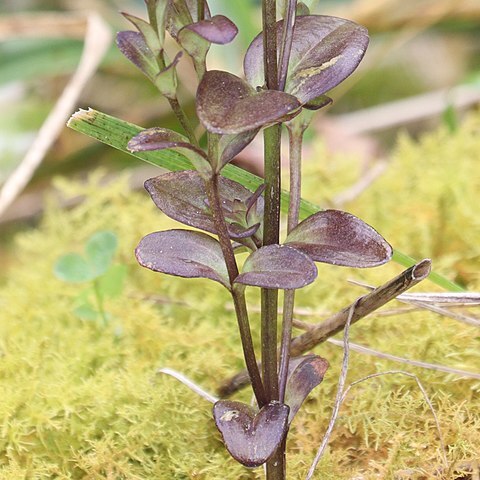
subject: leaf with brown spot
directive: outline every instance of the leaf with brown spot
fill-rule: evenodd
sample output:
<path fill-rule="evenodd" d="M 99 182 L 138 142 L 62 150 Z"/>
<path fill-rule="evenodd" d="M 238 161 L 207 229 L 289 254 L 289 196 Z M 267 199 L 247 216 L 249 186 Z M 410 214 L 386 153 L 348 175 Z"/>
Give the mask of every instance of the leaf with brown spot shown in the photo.
<path fill-rule="evenodd" d="M 298 16 L 294 28 L 289 70 L 284 91 L 295 96 L 303 104 L 308 102 L 332 89 L 350 75 L 356 68 L 364 56 L 369 40 L 367 29 L 353 22 L 336 17 L 317 15 Z M 244 69 L 247 80 L 253 87 L 262 86 L 264 82 L 263 39 L 261 33 L 250 44 L 244 59 Z M 277 38 L 280 43 L 283 27 L 283 20 L 277 23 Z"/>
<path fill-rule="evenodd" d="M 225 445 L 230 454 L 243 465 L 250 468 L 257 467 L 265 463 L 274 453 L 284 438 L 288 429 L 287 425 L 289 406 L 275 402 L 269 403 L 258 412 L 248 405 L 237 401 L 221 400 L 216 402 L 213 408 L 213 413 L 216 425 L 222 436 Z"/>
<path fill-rule="evenodd" d="M 391 247 L 385 239 L 375 230 L 356 216 L 340 210 L 325 210 L 314 214 L 303 221 L 287 235 L 285 244 L 293 247 L 307 254 L 312 260 L 329 264 L 361 268 L 374 267 L 385 263 L 390 260 L 393 252 Z"/>

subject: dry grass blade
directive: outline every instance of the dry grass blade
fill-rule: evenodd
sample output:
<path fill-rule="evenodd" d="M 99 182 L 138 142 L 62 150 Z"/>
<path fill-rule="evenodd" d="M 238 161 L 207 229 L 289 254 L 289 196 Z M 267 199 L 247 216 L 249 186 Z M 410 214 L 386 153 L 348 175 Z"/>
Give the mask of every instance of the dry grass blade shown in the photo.
<path fill-rule="evenodd" d="M 432 302 L 438 305 L 461 306 L 473 306 L 480 305 L 480 292 L 474 292 L 454 293 L 447 292 L 443 293 L 406 293 L 401 295 L 400 299 L 408 301 L 417 301 L 426 303 L 430 303 Z"/>
<path fill-rule="evenodd" d="M 0 19 L 0 40 L 6 40 L 19 37 L 26 38 L 30 37 L 55 38 L 62 37 L 80 39 L 84 38 L 87 18 L 82 14 L 51 12 L 43 13 L 22 13 L 6 16 Z"/>
<path fill-rule="evenodd" d="M 449 89 L 444 89 L 368 108 L 345 114 L 335 116 L 332 120 L 351 135 L 355 135 L 397 127 L 410 123 L 440 115 L 444 112 L 448 105 L 452 105 L 456 109 L 463 109 L 476 104 L 480 101 L 480 89 L 475 86 L 464 85 Z"/>
<path fill-rule="evenodd" d="M 464 293 L 429 293 L 407 294 L 399 295 L 396 299 L 402 302 L 421 308 L 426 309 L 447 317 L 452 318 L 460 322 L 476 327 L 480 327 L 480 320 L 475 317 L 457 312 L 451 311 L 444 307 L 464 306 L 477 306 L 480 302 L 480 294 L 476 292 L 466 292 Z M 350 281 L 350 283 L 372 290 L 373 287 L 354 281 Z"/>
<path fill-rule="evenodd" d="M 179 372 L 169 368 L 162 368 L 156 371 L 159 374 L 165 374 L 173 377 L 185 385 L 194 392 L 206 400 L 212 403 L 216 403 L 219 399 L 204 390 L 199 386 Z"/>
<path fill-rule="evenodd" d="M 0 192 L 0 217 L 4 213 L 14 200 L 22 191 L 28 183 L 49 149 L 52 145 L 65 125 L 85 85 L 97 69 L 111 42 L 112 35 L 110 29 L 98 15 L 93 14 L 88 17 L 84 48 L 79 65 L 54 107 L 43 124 L 21 163 L 8 178 Z"/>
<path fill-rule="evenodd" d="M 375 350 L 358 344 L 350 343 L 350 349 L 357 352 L 397 362 L 419 367 L 427 369 L 439 371 L 447 373 L 480 380 L 480 373 L 471 372 L 453 368 L 442 365 L 419 361 L 393 355 Z M 329 338 L 327 341 L 337 346 L 343 347 L 343 343 L 338 340 Z"/>
<path fill-rule="evenodd" d="M 337 392 L 331 418 L 324 436 L 307 475 L 306 480 L 310 480 L 312 478 L 316 468 L 324 452 L 330 438 L 342 403 L 344 398 L 344 388 L 348 370 L 349 352 L 349 331 L 355 309 L 361 299 L 358 299 L 355 303 L 350 306 L 346 323 L 344 329 L 343 345 L 344 351 L 342 366 L 337 388 Z"/>

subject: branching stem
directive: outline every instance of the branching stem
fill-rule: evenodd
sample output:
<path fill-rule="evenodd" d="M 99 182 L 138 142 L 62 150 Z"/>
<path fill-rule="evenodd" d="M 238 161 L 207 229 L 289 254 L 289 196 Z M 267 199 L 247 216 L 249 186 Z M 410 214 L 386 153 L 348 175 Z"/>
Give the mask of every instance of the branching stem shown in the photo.
<path fill-rule="evenodd" d="M 219 193 L 218 174 L 213 174 L 211 178 L 206 181 L 206 189 L 208 198 L 213 215 L 219 241 L 226 264 L 231 286 L 231 291 L 237 318 L 245 361 L 252 384 L 253 391 L 257 400 L 258 404 L 262 406 L 268 402 L 260 374 L 255 354 L 244 293 L 234 288 L 234 281 L 239 273 L 234 253 L 227 226 L 223 212 Z M 217 158 L 218 137 L 214 135 L 209 135 L 209 157 L 213 159 Z"/>

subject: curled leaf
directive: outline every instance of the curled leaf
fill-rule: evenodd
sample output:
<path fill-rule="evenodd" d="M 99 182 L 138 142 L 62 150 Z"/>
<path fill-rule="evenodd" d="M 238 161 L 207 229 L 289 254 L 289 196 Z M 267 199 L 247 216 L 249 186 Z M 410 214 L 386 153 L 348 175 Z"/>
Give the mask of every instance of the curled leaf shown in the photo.
<path fill-rule="evenodd" d="M 124 56 L 140 69 L 147 77 L 154 81 L 159 72 L 159 68 L 155 56 L 148 46 L 142 34 L 138 32 L 130 31 L 122 31 L 117 34 L 116 42 L 118 47 Z"/>
<path fill-rule="evenodd" d="M 354 71 L 364 56 L 369 40 L 367 30 L 351 21 L 331 16 L 309 15 L 297 17 L 294 29 L 289 69 L 284 92 L 296 96 L 302 105 L 325 93 L 340 83 Z M 260 33 L 252 42 L 248 49 L 244 61 L 244 69 L 248 82 L 255 87 L 263 85 L 264 81 L 263 39 Z M 280 43 L 283 27 L 283 20 L 277 23 L 278 40 Z"/>
<path fill-rule="evenodd" d="M 215 239 L 201 232 L 185 230 L 169 230 L 149 234 L 141 240 L 135 251 L 136 257 L 140 265 L 157 272 L 188 278 L 207 278 L 218 282 L 230 289 L 229 277 L 220 245 Z"/>
<path fill-rule="evenodd" d="M 136 152 L 153 151 L 167 149 L 175 150 L 188 158 L 197 170 L 206 175 L 211 174 L 212 169 L 205 153 L 200 149 L 189 143 L 188 139 L 182 135 L 174 131 L 168 129 L 157 127 L 144 130 L 131 139 L 127 146 L 128 150 L 132 152 Z"/>
<path fill-rule="evenodd" d="M 272 402 L 266 405 L 258 412 L 248 405 L 237 401 L 221 400 L 216 402 L 213 408 L 213 413 L 216 425 L 221 434 L 226 447 L 229 452 L 238 462 L 247 467 L 257 467 L 265 463 L 274 453 L 284 438 L 288 429 L 287 419 L 289 410 L 288 406 L 277 402 Z"/>
<path fill-rule="evenodd" d="M 315 265 L 311 259 L 303 253 L 295 249 L 288 246 L 275 244 L 262 247 L 251 254 L 245 261 L 242 272 L 235 280 L 236 284 L 255 286 L 270 289 L 296 289 L 301 288 L 313 282 L 317 275 L 317 270 Z"/>
<path fill-rule="evenodd" d="M 377 266 L 387 262 L 391 258 L 393 251 L 387 241 L 370 226 L 354 215 L 338 210 L 325 210 L 314 214 L 303 221 L 288 234 L 285 244 L 305 253 L 314 261 L 344 266 L 364 268 Z"/>
<path fill-rule="evenodd" d="M 153 82 L 160 92 L 164 96 L 171 99 L 175 99 L 176 95 L 177 87 L 178 83 L 176 71 L 176 67 L 182 55 L 182 52 L 178 52 L 175 56 L 172 62 L 168 64 L 165 68 L 158 72 L 158 73 L 153 80 Z"/>
<path fill-rule="evenodd" d="M 290 359 L 288 378 L 285 393 L 285 403 L 290 407 L 289 420 L 290 424 L 306 398 L 311 391 L 322 382 L 326 371 L 329 366 L 328 362 L 320 356 L 314 355 L 308 355 Z"/>
<path fill-rule="evenodd" d="M 286 118 L 294 116 L 300 106 L 296 98 L 283 92 L 271 90 L 265 90 L 258 92 L 246 82 L 240 78 L 227 72 L 211 70 L 204 75 L 197 91 L 197 113 L 200 120 L 207 130 L 212 133 L 227 134 L 236 134 L 252 130 L 281 121 Z"/>
<path fill-rule="evenodd" d="M 123 12 L 122 13 L 123 16 L 134 25 L 143 36 L 147 45 L 154 55 L 158 55 L 161 51 L 162 47 L 161 43 L 156 31 L 154 29 L 149 23 L 142 19 L 127 13 Z"/>

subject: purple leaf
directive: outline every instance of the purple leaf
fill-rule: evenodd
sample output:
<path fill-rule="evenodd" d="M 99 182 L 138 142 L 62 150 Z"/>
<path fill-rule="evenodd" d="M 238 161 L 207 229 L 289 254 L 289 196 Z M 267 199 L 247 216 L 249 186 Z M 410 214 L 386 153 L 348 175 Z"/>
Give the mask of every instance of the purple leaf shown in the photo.
<path fill-rule="evenodd" d="M 325 93 L 340 83 L 354 71 L 363 57 L 368 45 L 368 33 L 366 29 L 348 20 L 329 16 L 309 15 L 297 17 L 294 29 L 290 65 L 286 83 L 285 92 L 297 97 L 302 104 L 306 103 Z M 253 41 L 249 47 L 244 60 L 244 68 L 247 80 L 254 87 L 260 86 L 264 84 L 263 41 L 261 33 Z M 283 26 L 283 20 L 277 23 L 278 42 L 280 42 Z"/>
<path fill-rule="evenodd" d="M 296 289 L 301 288 L 313 282 L 317 275 L 317 270 L 315 265 L 311 259 L 303 253 L 293 248 L 283 245 L 267 245 L 253 252 L 246 260 L 243 267 L 242 273 L 235 279 L 235 283 L 273 289 Z"/>
<path fill-rule="evenodd" d="M 212 70 L 205 74 L 197 90 L 197 113 L 200 120 L 207 130 L 212 133 L 227 134 L 241 133 L 279 122 L 288 117 L 293 117 L 300 105 L 296 98 L 283 92 L 271 90 L 265 90 L 258 92 L 241 78 L 227 72 Z"/>
<path fill-rule="evenodd" d="M 290 359 L 288 377 L 285 393 L 285 402 L 290 408 L 289 418 L 288 422 L 291 423 L 294 417 L 300 408 L 304 400 L 313 389 L 321 383 L 324 377 L 325 373 L 329 366 L 328 362 L 319 356 L 313 355 L 308 355 Z"/>
<path fill-rule="evenodd" d="M 220 400 L 213 406 L 213 413 L 216 425 L 221 434 L 226 447 L 229 452 L 238 462 L 247 467 L 257 467 L 265 463 L 274 453 L 284 438 L 288 429 L 287 421 L 289 409 L 287 405 L 276 402 L 269 403 L 258 412 L 248 405 L 236 401 Z"/>
<path fill-rule="evenodd" d="M 237 155 L 249 144 L 252 142 L 259 130 L 260 129 L 254 129 L 237 134 L 225 135 L 221 136 L 219 141 L 220 161 L 218 171 L 229 162 Z"/>
<path fill-rule="evenodd" d="M 293 247 L 307 254 L 312 260 L 335 265 L 364 268 L 377 266 L 387 262 L 392 256 L 392 248 L 381 235 L 370 226 L 352 214 L 337 210 L 325 210 L 314 214 L 303 221 L 289 233 L 286 239 L 285 244 Z"/>
<path fill-rule="evenodd" d="M 205 153 L 200 149 L 190 144 L 187 138 L 178 133 L 168 129 L 157 127 L 148 129 L 144 130 L 131 139 L 127 146 L 128 150 L 132 152 L 154 151 L 157 150 L 169 149 L 177 151 L 187 157 L 196 169 L 206 175 L 212 174 L 212 169 Z"/>
<path fill-rule="evenodd" d="M 209 19 L 203 20 L 199 22 L 193 23 L 184 27 L 210 43 L 219 44 L 228 44 L 234 39 L 238 32 L 236 25 L 226 17 L 222 15 L 216 15 Z"/>
<path fill-rule="evenodd" d="M 230 289 L 229 277 L 220 245 L 217 240 L 201 232 L 185 230 L 170 230 L 148 234 L 141 240 L 135 251 L 136 257 L 139 264 L 151 270 L 171 275 L 189 278 L 207 278 L 218 282 Z"/>
<path fill-rule="evenodd" d="M 138 32 L 128 31 L 122 31 L 117 34 L 116 42 L 118 47 L 124 56 L 140 69 L 143 73 L 153 81 L 159 72 L 159 68 L 155 56 L 148 46 L 142 34 Z"/>
<path fill-rule="evenodd" d="M 177 171 L 168 173 L 145 181 L 145 187 L 157 207 L 168 216 L 184 224 L 216 234 L 215 225 L 211 210 L 208 206 L 207 195 L 205 191 L 205 182 L 196 171 Z M 253 194 L 240 184 L 224 177 L 219 177 L 219 191 L 228 225 L 230 237 L 238 239 L 249 236 L 257 230 L 256 224 L 263 211 L 263 199 L 258 201 L 254 214 L 248 215 L 246 203 Z M 232 207 L 236 199 L 237 211 Z M 244 222 L 240 223 L 243 218 Z"/>

